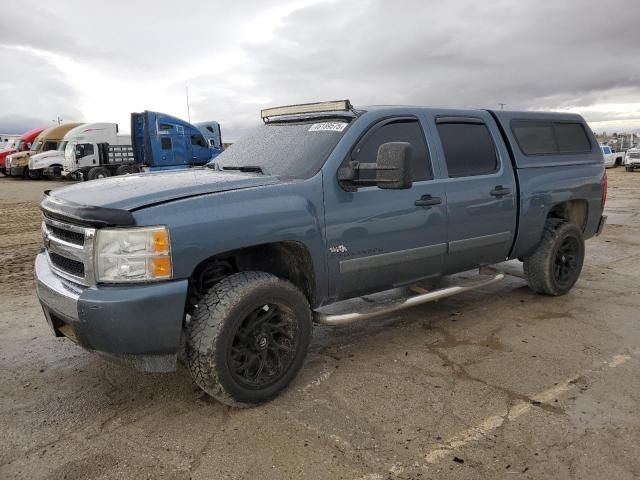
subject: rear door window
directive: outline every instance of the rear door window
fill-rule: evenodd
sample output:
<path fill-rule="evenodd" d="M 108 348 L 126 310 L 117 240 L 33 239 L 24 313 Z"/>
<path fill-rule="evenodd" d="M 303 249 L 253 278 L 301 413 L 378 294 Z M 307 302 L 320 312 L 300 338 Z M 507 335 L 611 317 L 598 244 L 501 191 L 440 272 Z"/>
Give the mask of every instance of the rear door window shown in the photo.
<path fill-rule="evenodd" d="M 496 172 L 499 165 L 495 145 L 488 129 L 484 123 L 437 123 L 437 128 L 444 152 L 449 177 L 460 177 L 484 175 Z"/>

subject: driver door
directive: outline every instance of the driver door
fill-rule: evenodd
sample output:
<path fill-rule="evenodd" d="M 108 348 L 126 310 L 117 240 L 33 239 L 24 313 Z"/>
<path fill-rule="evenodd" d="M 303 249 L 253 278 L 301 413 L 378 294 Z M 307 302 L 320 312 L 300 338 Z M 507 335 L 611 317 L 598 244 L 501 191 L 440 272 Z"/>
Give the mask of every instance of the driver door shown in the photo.
<path fill-rule="evenodd" d="M 388 142 L 408 142 L 413 146 L 412 165 L 412 187 L 404 190 L 382 190 L 375 186 L 360 187 L 354 192 L 346 191 L 335 178 L 324 180 L 333 182 L 334 189 L 326 188 L 325 204 L 326 232 L 329 253 L 328 266 L 331 279 L 335 279 L 329 286 L 330 295 L 337 300 L 383 290 L 441 274 L 446 253 L 446 229 L 447 221 L 445 191 L 441 181 L 434 179 L 431 159 L 421 124 L 415 117 L 398 117 L 384 120 L 371 126 L 345 161 L 375 163 L 379 146 Z M 431 205 L 423 205 L 426 198 L 432 198 Z"/>

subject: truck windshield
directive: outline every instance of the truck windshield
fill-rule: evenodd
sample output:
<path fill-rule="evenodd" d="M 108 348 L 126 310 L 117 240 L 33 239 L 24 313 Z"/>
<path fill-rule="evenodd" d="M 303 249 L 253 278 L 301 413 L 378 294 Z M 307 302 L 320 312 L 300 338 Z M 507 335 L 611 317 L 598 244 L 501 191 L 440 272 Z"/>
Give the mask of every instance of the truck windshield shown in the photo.
<path fill-rule="evenodd" d="M 260 126 L 241 138 L 216 158 L 215 162 L 221 169 L 259 169 L 265 174 L 288 178 L 304 179 L 309 178 L 318 172 L 344 133 L 348 125 L 348 121 L 344 119 L 317 119 L 292 123 L 273 123 Z"/>
<path fill-rule="evenodd" d="M 36 140 L 31 146 L 30 150 L 33 152 L 35 152 L 39 151 L 42 145 L 42 140 Z"/>
<path fill-rule="evenodd" d="M 67 142 L 67 144 L 65 148 L 65 159 L 71 161 L 75 161 L 76 157 L 75 156 L 75 148 L 76 144 Z"/>

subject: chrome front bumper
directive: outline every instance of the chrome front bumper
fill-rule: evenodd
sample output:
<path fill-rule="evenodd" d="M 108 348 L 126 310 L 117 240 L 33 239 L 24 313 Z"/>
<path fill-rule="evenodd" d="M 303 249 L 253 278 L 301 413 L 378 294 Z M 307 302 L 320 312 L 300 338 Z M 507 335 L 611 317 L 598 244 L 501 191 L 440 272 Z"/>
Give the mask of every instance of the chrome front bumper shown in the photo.
<path fill-rule="evenodd" d="M 51 327 L 55 330 L 48 310 L 61 317 L 68 322 L 79 322 L 78 308 L 78 304 L 81 292 L 81 288 L 65 280 L 53 273 L 48 264 L 46 253 L 42 252 L 37 255 L 35 263 L 36 277 L 36 291 L 38 297 L 45 308 L 45 315 Z"/>

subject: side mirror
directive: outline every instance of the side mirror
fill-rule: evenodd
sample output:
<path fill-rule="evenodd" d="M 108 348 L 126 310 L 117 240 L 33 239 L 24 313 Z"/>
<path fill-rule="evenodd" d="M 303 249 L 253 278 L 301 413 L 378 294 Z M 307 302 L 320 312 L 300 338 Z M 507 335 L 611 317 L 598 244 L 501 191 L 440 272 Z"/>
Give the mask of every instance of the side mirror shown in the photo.
<path fill-rule="evenodd" d="M 410 143 L 404 142 L 390 142 L 381 145 L 378 151 L 376 165 L 376 183 L 379 188 L 384 189 L 409 189 L 412 185 L 411 167 L 412 147 Z"/>
<path fill-rule="evenodd" d="M 390 142 L 381 145 L 378 150 L 376 163 L 363 163 L 352 161 L 338 171 L 338 179 L 344 189 L 352 192 L 357 190 L 358 186 L 370 186 L 374 185 L 382 189 L 407 189 L 412 186 L 411 169 L 412 145 L 406 142 Z M 361 178 L 361 172 L 375 172 L 375 178 Z"/>

